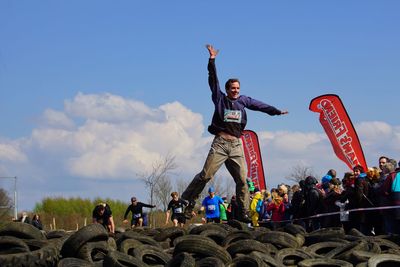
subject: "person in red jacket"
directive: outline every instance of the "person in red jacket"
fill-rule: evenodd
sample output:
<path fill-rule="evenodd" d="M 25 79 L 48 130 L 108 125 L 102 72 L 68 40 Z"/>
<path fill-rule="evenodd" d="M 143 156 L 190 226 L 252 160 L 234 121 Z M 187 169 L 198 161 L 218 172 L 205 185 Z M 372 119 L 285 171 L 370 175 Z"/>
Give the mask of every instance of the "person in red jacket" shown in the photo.
<path fill-rule="evenodd" d="M 272 212 L 271 221 L 272 221 L 273 229 L 275 229 L 279 227 L 280 226 L 280 222 L 284 220 L 285 216 L 285 207 L 283 201 L 283 197 L 279 196 L 278 192 L 274 191 L 271 195 L 272 197 L 272 201 L 268 204 L 267 209 L 268 212 Z"/>

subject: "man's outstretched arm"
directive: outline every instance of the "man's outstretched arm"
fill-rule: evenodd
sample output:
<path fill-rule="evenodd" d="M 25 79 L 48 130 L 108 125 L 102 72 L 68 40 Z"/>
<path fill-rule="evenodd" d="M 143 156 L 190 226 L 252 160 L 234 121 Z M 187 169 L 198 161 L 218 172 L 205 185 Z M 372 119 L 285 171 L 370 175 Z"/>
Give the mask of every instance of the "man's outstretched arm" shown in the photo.
<path fill-rule="evenodd" d="M 217 100 L 217 99 L 222 96 L 222 92 L 221 92 L 218 79 L 217 74 L 215 63 L 215 59 L 219 51 L 220 50 L 213 49 L 215 48 L 211 45 L 207 44 L 206 47 L 209 53 L 208 72 L 208 81 L 210 89 L 212 93 L 212 99 L 215 104 Z"/>

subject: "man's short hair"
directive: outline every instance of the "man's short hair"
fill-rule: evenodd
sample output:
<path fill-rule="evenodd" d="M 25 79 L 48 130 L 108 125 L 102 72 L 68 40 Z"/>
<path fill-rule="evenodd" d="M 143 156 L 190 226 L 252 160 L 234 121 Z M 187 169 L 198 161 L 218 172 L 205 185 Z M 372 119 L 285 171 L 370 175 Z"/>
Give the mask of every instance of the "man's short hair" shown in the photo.
<path fill-rule="evenodd" d="M 238 82 L 240 86 L 240 82 L 239 79 L 235 78 L 230 78 L 232 79 L 228 79 L 225 84 L 225 90 L 231 89 L 230 88 L 232 83 L 237 82 Z"/>

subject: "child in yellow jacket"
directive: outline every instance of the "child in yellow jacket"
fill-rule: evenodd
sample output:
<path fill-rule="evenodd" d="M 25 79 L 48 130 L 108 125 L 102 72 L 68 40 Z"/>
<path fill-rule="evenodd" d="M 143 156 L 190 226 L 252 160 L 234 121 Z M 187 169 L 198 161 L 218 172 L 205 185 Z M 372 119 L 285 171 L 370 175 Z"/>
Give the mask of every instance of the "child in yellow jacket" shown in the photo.
<path fill-rule="evenodd" d="M 259 226 L 258 221 L 260 216 L 258 211 L 257 210 L 257 205 L 259 201 L 263 201 L 263 196 L 261 192 L 260 192 L 258 188 L 255 188 L 253 198 L 250 205 L 250 216 L 252 221 L 252 225 L 255 226 Z"/>

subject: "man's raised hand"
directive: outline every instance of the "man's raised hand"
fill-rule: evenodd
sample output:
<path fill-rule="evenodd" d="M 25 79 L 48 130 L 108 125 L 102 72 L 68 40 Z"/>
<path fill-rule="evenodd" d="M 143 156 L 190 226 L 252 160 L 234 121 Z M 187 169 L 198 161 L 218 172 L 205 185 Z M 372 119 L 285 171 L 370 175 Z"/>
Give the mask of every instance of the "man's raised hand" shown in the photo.
<path fill-rule="evenodd" d="M 208 44 L 207 43 L 206 47 L 209 52 L 210 56 L 210 58 L 216 58 L 216 57 L 219 52 L 219 50 L 214 49 L 214 47 L 212 45 Z"/>

